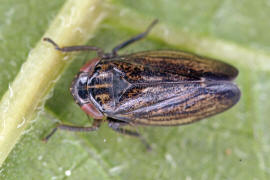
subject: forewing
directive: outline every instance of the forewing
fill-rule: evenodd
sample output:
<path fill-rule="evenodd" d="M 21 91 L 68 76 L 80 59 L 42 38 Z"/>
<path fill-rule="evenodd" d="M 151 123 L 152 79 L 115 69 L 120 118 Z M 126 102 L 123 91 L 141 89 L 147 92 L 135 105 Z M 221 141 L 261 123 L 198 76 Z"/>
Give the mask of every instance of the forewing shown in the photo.
<path fill-rule="evenodd" d="M 151 87 L 135 87 L 130 89 L 125 93 L 132 93 L 132 91 L 136 92 L 132 98 L 125 97 L 119 103 L 115 112 L 111 117 L 121 120 L 131 122 L 135 124 L 154 125 L 177 125 L 190 123 L 210 116 L 222 112 L 236 104 L 240 97 L 240 92 L 236 85 L 230 82 L 206 81 L 207 82 L 179 83 L 169 83 L 154 85 Z"/>
<path fill-rule="evenodd" d="M 152 69 L 158 69 L 160 73 L 168 73 L 168 72 L 190 78 L 197 79 L 203 78 L 207 79 L 218 80 L 231 80 L 235 78 L 238 74 L 238 70 L 232 66 L 226 63 L 208 58 L 206 58 L 189 53 L 178 51 L 174 51 L 161 50 L 157 51 L 149 51 L 136 53 L 126 56 L 125 57 L 125 62 L 129 61 L 139 65 L 143 65 Z"/>

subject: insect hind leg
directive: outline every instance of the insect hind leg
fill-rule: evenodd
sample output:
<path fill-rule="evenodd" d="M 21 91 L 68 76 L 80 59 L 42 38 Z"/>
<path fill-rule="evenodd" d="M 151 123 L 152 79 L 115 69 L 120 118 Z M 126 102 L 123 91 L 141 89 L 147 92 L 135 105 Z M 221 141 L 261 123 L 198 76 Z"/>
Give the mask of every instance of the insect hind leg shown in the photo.
<path fill-rule="evenodd" d="M 122 127 L 125 126 L 129 125 L 133 126 L 135 126 L 127 122 L 117 120 L 110 118 L 108 118 L 109 124 L 108 124 L 110 128 L 111 128 L 115 131 L 121 134 L 128 135 L 134 137 L 139 138 L 144 145 L 148 151 L 151 151 L 152 149 L 150 145 L 145 139 L 137 130 L 133 131 Z"/>

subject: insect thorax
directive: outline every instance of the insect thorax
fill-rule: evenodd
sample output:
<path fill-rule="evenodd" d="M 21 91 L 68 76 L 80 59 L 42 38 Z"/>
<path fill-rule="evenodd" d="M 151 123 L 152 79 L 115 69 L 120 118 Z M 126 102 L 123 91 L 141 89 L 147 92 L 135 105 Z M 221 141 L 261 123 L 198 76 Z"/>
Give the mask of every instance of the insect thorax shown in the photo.
<path fill-rule="evenodd" d="M 116 68 L 112 67 L 104 70 L 98 68 L 98 69 L 88 81 L 88 85 L 87 85 L 89 96 L 93 103 L 98 107 L 100 111 L 109 113 L 113 113 L 114 112 L 121 97 L 125 92 L 131 85 L 125 78 L 123 73 Z"/>

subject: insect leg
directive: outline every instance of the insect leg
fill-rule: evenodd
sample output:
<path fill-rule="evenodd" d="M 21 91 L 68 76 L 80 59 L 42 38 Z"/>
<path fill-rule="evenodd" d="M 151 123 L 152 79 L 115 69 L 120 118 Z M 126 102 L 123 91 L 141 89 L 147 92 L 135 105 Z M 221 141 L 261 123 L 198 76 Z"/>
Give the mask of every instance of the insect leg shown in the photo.
<path fill-rule="evenodd" d="M 136 137 L 140 137 L 140 134 L 138 132 L 129 130 L 124 128 L 115 126 L 113 125 L 114 126 L 109 125 L 109 127 L 110 127 L 115 131 L 122 134 L 131 136 Z"/>
<path fill-rule="evenodd" d="M 97 120 L 95 118 L 93 123 L 92 126 L 87 127 L 79 126 L 75 126 L 63 124 L 57 124 L 57 126 L 42 140 L 45 142 L 47 142 L 51 137 L 57 130 L 57 129 L 68 130 L 66 131 L 82 132 L 96 131 L 100 126 L 102 122 L 101 120 Z"/>
<path fill-rule="evenodd" d="M 136 129 L 136 131 L 134 131 L 127 129 L 123 128 L 122 126 L 130 125 L 131 124 L 126 122 L 122 122 L 112 119 L 113 118 L 108 118 L 109 122 L 109 127 L 113 129 L 115 131 L 121 134 L 128 135 L 134 137 L 140 138 L 140 139 L 145 146 L 148 151 L 152 151 L 150 150 L 152 149 L 150 145 L 145 139 L 145 138 L 138 133 Z M 118 122 L 115 122 L 116 121 Z"/>
<path fill-rule="evenodd" d="M 147 35 L 151 30 L 156 23 L 157 25 L 158 20 L 156 18 L 148 27 L 145 32 L 142 33 L 137 35 L 122 43 L 116 46 L 112 51 L 112 55 L 115 56 L 117 55 L 117 51 L 131 44 L 132 43 L 142 39 L 143 38 L 147 36 Z"/>
<path fill-rule="evenodd" d="M 43 40 L 48 42 L 52 44 L 55 48 L 57 50 L 62 52 L 66 52 L 81 51 L 96 51 L 99 57 L 102 57 L 104 54 L 103 50 L 100 48 L 92 46 L 70 46 L 62 47 L 62 48 L 57 45 L 52 39 L 46 37 L 44 38 L 43 39 Z"/>

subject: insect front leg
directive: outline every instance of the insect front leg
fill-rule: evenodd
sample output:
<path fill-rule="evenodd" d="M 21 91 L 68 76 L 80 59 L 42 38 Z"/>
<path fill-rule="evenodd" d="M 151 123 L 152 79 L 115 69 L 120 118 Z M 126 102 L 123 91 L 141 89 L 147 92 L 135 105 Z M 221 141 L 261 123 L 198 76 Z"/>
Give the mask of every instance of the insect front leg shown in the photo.
<path fill-rule="evenodd" d="M 112 118 L 107 118 L 109 123 L 108 122 L 109 127 L 113 129 L 115 131 L 122 134 L 127 135 L 138 138 L 140 138 L 140 139 L 145 146 L 148 151 L 151 151 L 152 149 L 150 145 L 140 133 L 139 134 L 137 130 L 135 131 L 130 130 L 122 127 L 125 126 L 129 125 L 130 126 L 131 124 L 127 122 L 116 120 Z"/>
<path fill-rule="evenodd" d="M 99 57 L 102 57 L 104 54 L 103 50 L 100 48 L 92 46 L 73 46 L 59 47 L 57 43 L 56 43 L 51 39 L 46 37 L 44 38 L 43 39 L 43 40 L 48 42 L 52 44 L 55 48 L 57 50 L 62 52 L 66 52 L 83 51 L 96 51 Z"/>
<path fill-rule="evenodd" d="M 92 126 L 86 127 L 81 126 L 77 126 L 62 124 L 57 124 L 55 128 L 42 140 L 45 142 L 47 142 L 57 130 L 58 129 L 60 129 L 68 131 L 79 132 L 83 132 L 96 131 L 100 126 L 102 122 L 102 120 L 97 120 L 95 118 L 93 123 Z"/>

